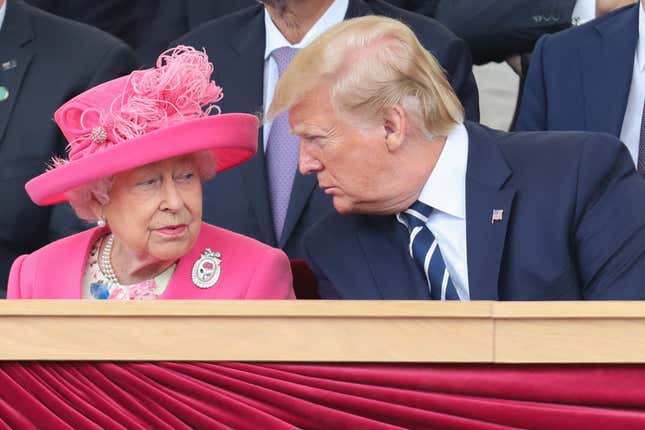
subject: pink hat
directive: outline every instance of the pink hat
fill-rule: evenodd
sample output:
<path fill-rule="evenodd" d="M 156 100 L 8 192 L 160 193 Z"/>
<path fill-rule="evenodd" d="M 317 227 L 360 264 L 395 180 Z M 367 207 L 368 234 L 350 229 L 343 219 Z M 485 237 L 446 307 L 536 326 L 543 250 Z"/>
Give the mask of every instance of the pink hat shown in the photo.
<path fill-rule="evenodd" d="M 109 81 L 84 92 L 67 102 L 55 112 L 54 118 L 68 141 L 69 160 L 54 159 L 52 168 L 29 181 L 25 187 L 32 200 L 39 205 L 56 204 L 67 200 L 66 193 L 85 184 L 154 162 L 197 151 L 212 151 L 216 164 L 216 170 L 220 172 L 237 165 L 252 157 L 257 149 L 258 118 L 249 114 L 220 114 L 218 107 L 212 104 L 222 99 L 222 89 L 210 80 L 213 68 L 205 53 L 186 46 L 179 46 L 163 53 L 154 68 L 133 72 L 129 75 Z M 209 115 L 214 109 L 217 114 Z"/>

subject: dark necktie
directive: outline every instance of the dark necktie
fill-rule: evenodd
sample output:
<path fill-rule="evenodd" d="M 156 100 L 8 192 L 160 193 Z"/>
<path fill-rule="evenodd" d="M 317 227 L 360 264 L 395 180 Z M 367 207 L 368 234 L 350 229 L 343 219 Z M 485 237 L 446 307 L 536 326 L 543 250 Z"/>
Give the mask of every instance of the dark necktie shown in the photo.
<path fill-rule="evenodd" d="M 428 283 L 430 291 L 431 298 L 437 300 L 460 300 L 446 266 L 437 242 L 434 236 L 426 225 L 428 218 L 432 212 L 433 208 L 419 201 L 417 201 L 408 209 L 400 214 L 400 218 L 404 223 L 408 229 L 410 236 L 409 253 L 423 272 Z"/>

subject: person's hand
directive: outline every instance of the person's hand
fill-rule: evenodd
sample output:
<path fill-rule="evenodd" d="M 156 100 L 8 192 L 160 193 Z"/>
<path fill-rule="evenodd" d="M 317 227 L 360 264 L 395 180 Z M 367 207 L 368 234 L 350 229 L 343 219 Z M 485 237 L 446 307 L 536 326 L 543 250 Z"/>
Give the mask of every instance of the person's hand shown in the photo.
<path fill-rule="evenodd" d="M 634 3 L 638 0 L 596 0 L 596 17 L 601 16 L 614 10 L 621 7 Z"/>

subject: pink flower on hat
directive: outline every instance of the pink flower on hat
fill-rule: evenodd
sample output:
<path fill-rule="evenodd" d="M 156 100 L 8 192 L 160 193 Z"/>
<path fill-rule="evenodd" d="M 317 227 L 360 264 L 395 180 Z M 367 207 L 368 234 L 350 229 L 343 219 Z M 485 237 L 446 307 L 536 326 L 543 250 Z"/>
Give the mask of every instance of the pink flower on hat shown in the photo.
<path fill-rule="evenodd" d="M 257 149 L 258 117 L 247 113 L 222 113 L 215 103 L 222 99 L 223 91 L 210 77 L 214 69 L 205 52 L 186 46 L 179 46 L 162 53 L 153 69 L 139 70 L 89 89 L 68 101 L 55 112 L 54 119 L 69 143 L 69 160 L 55 159 L 47 171 L 28 181 L 25 187 L 32 200 L 39 205 L 49 205 L 69 201 L 72 192 L 84 193 L 83 186 L 104 178 L 162 160 L 194 153 L 206 153 L 212 160 L 212 172 L 223 172 L 253 157 Z"/>
<path fill-rule="evenodd" d="M 163 52 L 159 57 L 154 68 L 134 72 L 127 76 L 96 87 L 93 95 L 75 103 L 71 103 L 55 114 L 57 121 L 69 141 L 69 160 L 73 161 L 87 156 L 111 146 L 122 143 L 155 130 L 188 120 L 207 116 L 214 110 L 219 113 L 219 107 L 214 104 L 223 98 L 223 90 L 210 79 L 213 69 L 213 64 L 209 62 L 206 53 L 187 46 L 181 45 Z M 56 159 L 53 166 L 64 164 L 65 160 Z"/>

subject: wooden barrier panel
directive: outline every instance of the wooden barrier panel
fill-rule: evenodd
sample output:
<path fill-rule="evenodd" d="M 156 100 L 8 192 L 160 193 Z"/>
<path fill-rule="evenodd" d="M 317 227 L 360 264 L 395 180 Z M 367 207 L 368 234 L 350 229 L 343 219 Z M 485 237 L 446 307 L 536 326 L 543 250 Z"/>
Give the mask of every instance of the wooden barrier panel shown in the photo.
<path fill-rule="evenodd" d="M 142 302 L 46 300 L 0 301 L 0 360 L 43 360 L 248 361 L 363 362 L 534 363 L 645 363 L 645 302 L 462 302 L 400 301 L 157 301 Z"/>

